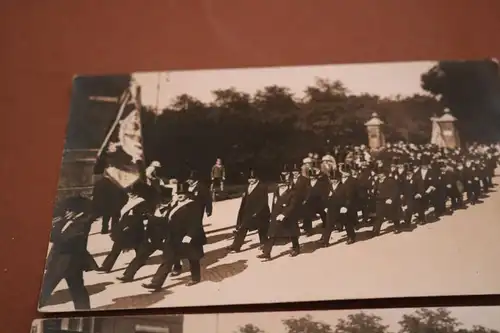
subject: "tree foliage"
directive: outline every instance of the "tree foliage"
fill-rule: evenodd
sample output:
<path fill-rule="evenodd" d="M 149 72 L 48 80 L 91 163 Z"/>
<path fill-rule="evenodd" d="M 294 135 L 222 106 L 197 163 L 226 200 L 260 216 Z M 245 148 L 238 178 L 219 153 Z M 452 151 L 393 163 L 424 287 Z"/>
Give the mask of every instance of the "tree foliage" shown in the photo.
<path fill-rule="evenodd" d="M 444 308 L 440 308 L 435 310 L 429 309 L 417 309 L 414 313 L 405 315 L 399 323 L 401 327 L 399 333 L 456 333 L 461 324 L 457 319 L 452 316 L 450 311 Z"/>
<path fill-rule="evenodd" d="M 245 324 L 244 326 L 240 326 L 237 332 L 234 333 L 265 333 L 264 331 L 255 325 L 253 324 Z"/>
<path fill-rule="evenodd" d="M 378 316 L 371 314 L 367 314 L 361 311 L 360 313 L 348 315 L 347 319 L 340 319 L 337 324 L 335 328 L 335 333 L 388 333 L 388 326 L 382 324 L 382 318 Z"/>
<path fill-rule="evenodd" d="M 283 325 L 286 333 L 391 333 L 389 325 L 385 325 L 381 317 L 371 314 L 363 312 L 359 312 L 338 320 L 335 327 L 324 322 L 315 320 L 310 314 L 302 317 L 294 317 L 282 320 Z M 464 327 L 452 314 L 450 310 L 444 308 L 434 309 L 422 308 L 408 314 L 404 314 L 402 318 L 399 322 L 399 333 L 499 333 L 498 330 L 487 328 L 483 326 L 477 325 L 470 327 Z M 237 333 L 268 333 L 253 324 L 247 324 L 240 327 Z"/>
<path fill-rule="evenodd" d="M 326 323 L 319 321 L 315 321 L 311 315 L 307 315 L 299 318 L 292 318 L 286 319 L 282 321 L 286 329 L 287 333 L 333 333 L 332 326 Z"/>

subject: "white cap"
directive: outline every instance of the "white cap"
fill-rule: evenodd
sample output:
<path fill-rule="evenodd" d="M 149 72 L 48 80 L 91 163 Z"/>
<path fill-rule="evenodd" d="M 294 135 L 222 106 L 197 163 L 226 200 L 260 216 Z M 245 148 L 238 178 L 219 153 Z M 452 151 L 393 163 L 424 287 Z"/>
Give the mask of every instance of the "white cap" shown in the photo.
<path fill-rule="evenodd" d="M 159 161 L 153 161 L 151 164 L 151 166 L 157 167 L 161 167 L 161 165 Z"/>
<path fill-rule="evenodd" d="M 314 162 L 313 161 L 310 157 L 305 157 L 307 158 L 304 158 L 302 162 L 305 164 L 310 163 Z"/>

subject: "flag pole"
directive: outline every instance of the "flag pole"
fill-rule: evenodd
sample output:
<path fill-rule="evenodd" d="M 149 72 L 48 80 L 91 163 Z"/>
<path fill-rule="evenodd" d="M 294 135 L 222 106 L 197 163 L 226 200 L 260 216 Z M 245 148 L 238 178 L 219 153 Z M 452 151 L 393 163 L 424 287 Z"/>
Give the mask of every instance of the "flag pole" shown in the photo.
<path fill-rule="evenodd" d="M 142 109 L 142 93 L 141 86 L 136 84 L 135 89 L 135 100 L 134 102 L 136 110 L 138 115 L 140 130 L 141 135 L 140 136 L 140 142 L 143 150 L 142 153 L 142 159 L 139 163 L 140 167 L 140 173 L 144 178 L 146 174 L 144 174 L 146 166 L 145 162 L 144 149 L 144 139 L 142 121 L 141 117 Z"/>

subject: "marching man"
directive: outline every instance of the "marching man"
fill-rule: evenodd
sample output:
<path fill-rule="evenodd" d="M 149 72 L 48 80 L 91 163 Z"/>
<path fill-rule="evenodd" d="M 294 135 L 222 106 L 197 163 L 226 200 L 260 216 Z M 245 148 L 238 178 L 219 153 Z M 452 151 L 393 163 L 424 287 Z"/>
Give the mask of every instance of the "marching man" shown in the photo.
<path fill-rule="evenodd" d="M 273 196 L 273 202 L 268 235 L 269 239 L 265 242 L 261 254 L 256 257 L 267 260 L 271 259 L 271 252 L 277 238 L 290 238 L 292 245 L 292 249 L 290 253 L 292 257 L 297 256 L 300 252 L 299 238 L 300 234 L 300 229 L 298 225 L 298 220 L 300 212 L 301 201 L 297 200 L 299 197 L 297 192 L 293 190 L 290 183 L 290 174 L 285 168 L 280 176 L 280 181 Z"/>
<path fill-rule="evenodd" d="M 161 217 L 167 225 L 167 234 L 162 247 L 162 263 L 158 268 L 150 283 L 141 285 L 145 288 L 159 292 L 168 276 L 172 271 L 173 266 L 182 259 L 188 259 L 191 273 L 191 281 L 187 284 L 190 286 L 201 282 L 201 270 L 200 261 L 204 254 L 203 246 L 206 244 L 207 240 L 203 227 L 199 220 L 199 205 L 188 197 L 188 187 L 183 183 L 179 183 L 177 191 L 177 201 L 168 207 L 168 209 L 165 213 L 161 213 Z"/>

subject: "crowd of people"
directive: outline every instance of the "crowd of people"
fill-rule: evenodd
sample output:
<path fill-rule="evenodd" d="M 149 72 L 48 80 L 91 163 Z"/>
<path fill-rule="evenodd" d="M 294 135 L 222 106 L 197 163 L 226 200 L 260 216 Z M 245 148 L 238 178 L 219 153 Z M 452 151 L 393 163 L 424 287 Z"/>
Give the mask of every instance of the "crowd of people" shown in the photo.
<path fill-rule="evenodd" d="M 269 185 L 260 181 L 259 170 L 251 167 L 247 173 L 248 185 L 242 194 L 240 206 L 235 221 L 234 238 L 227 252 L 239 252 L 249 231 L 258 231 L 261 253 L 257 256 L 265 261 L 271 259 L 272 249 L 278 239 L 288 239 L 292 242 L 291 257 L 300 255 L 299 236 L 303 233 L 310 236 L 314 233 L 313 222 L 319 219 L 321 234 L 318 246 L 329 247 L 332 231 L 346 232 L 346 242 L 351 245 L 357 241 L 357 229 L 362 226 L 371 226 L 374 237 L 380 235 L 383 223 L 389 221 L 395 234 L 414 223 L 427 224 L 430 210 L 435 218 L 480 202 L 480 198 L 494 186 L 493 180 L 500 153 L 500 146 L 474 144 L 465 149 L 445 149 L 430 145 L 415 145 L 402 143 L 388 144 L 380 150 L 372 151 L 364 146 L 337 148 L 323 155 L 311 153 L 299 163 L 290 162 L 284 165 L 269 202 Z M 122 252 L 134 249 L 136 254 L 119 279 L 124 282 L 133 281 L 136 273 L 156 250 L 162 251 L 162 262 L 151 281 L 142 286 L 153 291 L 161 290 L 167 277 L 182 274 L 181 260 L 187 259 L 191 276 L 190 286 L 201 282 L 201 261 L 207 240 L 203 225 L 204 216 L 211 216 L 214 208 L 211 193 L 213 186 L 222 187 L 226 175 L 220 159 L 211 171 L 212 184 L 204 184 L 193 169 L 188 178 L 175 184 L 166 184 L 155 176 L 155 168 L 162 167 L 154 161 L 146 171 L 147 180 L 136 184 L 128 190 L 119 189 L 105 178 L 95 186 L 93 198 L 76 197 L 67 199 L 55 215 L 51 237 L 52 247 L 47 264 L 40 305 L 44 305 L 59 282 L 65 278 L 77 309 L 90 309 L 89 298 L 83 282 L 83 272 L 90 270 L 110 272 Z M 102 217 L 103 233 L 108 232 L 110 219 L 112 247 L 100 268 L 86 249 L 90 224 Z"/>

